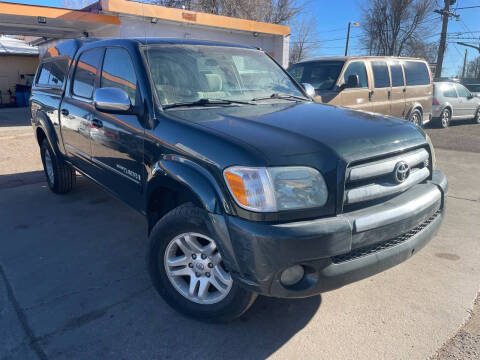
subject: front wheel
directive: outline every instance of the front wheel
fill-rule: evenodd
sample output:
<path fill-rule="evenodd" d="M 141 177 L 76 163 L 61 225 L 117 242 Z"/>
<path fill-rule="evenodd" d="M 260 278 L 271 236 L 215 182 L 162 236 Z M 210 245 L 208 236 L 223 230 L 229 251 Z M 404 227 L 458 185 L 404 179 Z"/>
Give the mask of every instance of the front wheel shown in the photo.
<path fill-rule="evenodd" d="M 256 295 L 240 286 L 232 277 L 224 263 L 218 244 L 208 229 L 207 223 L 209 219 L 205 211 L 189 204 L 180 206 L 167 214 L 154 226 L 150 238 L 150 248 L 147 257 L 149 271 L 153 284 L 158 292 L 171 307 L 184 314 L 207 321 L 230 321 L 242 315 L 254 302 Z"/>

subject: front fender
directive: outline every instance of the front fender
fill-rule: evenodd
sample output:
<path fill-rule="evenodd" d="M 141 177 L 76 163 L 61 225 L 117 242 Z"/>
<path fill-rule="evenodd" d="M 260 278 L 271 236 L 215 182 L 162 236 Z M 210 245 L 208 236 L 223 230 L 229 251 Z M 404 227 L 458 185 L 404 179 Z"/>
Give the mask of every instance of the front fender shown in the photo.
<path fill-rule="evenodd" d="M 232 213 L 232 210 L 226 200 L 223 192 L 214 177 L 205 168 L 190 160 L 177 156 L 168 156 L 157 162 L 152 172 L 152 178 L 148 186 L 148 193 L 152 193 L 156 187 L 160 186 L 178 191 L 188 191 L 190 197 L 195 198 L 200 206 L 209 212 L 217 214 Z"/>

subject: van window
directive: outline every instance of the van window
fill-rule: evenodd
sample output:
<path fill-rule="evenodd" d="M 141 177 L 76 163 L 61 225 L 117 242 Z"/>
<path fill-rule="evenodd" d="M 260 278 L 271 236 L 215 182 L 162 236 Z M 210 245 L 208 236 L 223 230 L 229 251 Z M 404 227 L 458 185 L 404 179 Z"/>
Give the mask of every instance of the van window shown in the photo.
<path fill-rule="evenodd" d="M 371 61 L 374 78 L 374 84 L 375 88 L 381 88 L 390 87 L 390 81 L 388 69 L 387 64 L 385 61 Z"/>
<path fill-rule="evenodd" d="M 119 48 L 107 48 L 104 59 L 101 77 L 101 87 L 114 87 L 122 89 L 128 94 L 132 105 L 135 105 L 137 86 L 137 81 L 134 68 L 130 56 L 126 50 Z"/>
<path fill-rule="evenodd" d="M 304 63 L 296 64 L 288 69 L 289 73 L 300 83 L 309 83 L 317 90 L 331 90 L 335 85 L 342 69 L 344 65 L 344 61 L 313 61 Z M 301 70 L 298 68 L 304 68 Z"/>
<path fill-rule="evenodd" d="M 399 62 L 394 62 L 390 64 L 391 77 L 392 83 L 392 87 L 404 86 L 404 81 L 402 68 Z"/>
<path fill-rule="evenodd" d="M 405 61 L 403 64 L 404 67 L 407 86 L 410 85 L 426 85 L 430 84 L 430 74 L 426 64 L 424 62 L 416 61 Z"/>
<path fill-rule="evenodd" d="M 98 49 L 89 50 L 81 54 L 77 64 L 73 84 L 73 94 L 79 96 L 86 98 L 92 98 L 96 78 L 98 71 L 100 60 L 103 54 L 103 49 L 98 48 Z"/>
<path fill-rule="evenodd" d="M 357 61 L 355 62 L 351 62 L 348 66 L 344 73 L 344 83 L 346 84 L 350 75 L 358 75 L 359 81 L 359 88 L 367 88 L 368 86 L 367 74 L 365 64 L 363 61 Z"/>
<path fill-rule="evenodd" d="M 67 70 L 67 59 L 59 59 L 57 60 L 49 61 L 42 64 L 41 68 L 37 77 L 37 84 L 43 86 L 62 87 L 64 82 L 66 70 Z"/>

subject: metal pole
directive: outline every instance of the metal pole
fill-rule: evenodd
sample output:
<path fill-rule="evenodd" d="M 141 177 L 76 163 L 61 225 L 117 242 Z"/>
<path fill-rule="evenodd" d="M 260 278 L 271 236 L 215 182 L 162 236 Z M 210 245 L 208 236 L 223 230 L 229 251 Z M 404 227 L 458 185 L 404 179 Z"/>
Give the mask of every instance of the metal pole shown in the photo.
<path fill-rule="evenodd" d="M 465 77 L 465 73 L 467 60 L 468 49 L 465 49 L 465 53 L 463 66 L 462 73 L 462 81 Z"/>
<path fill-rule="evenodd" d="M 450 2 L 452 0 L 444 0 L 445 5 L 444 9 L 438 12 L 442 15 L 442 26 L 440 42 L 438 50 L 437 63 L 435 74 L 435 77 L 440 78 L 442 73 L 442 68 L 444 56 L 446 41 L 446 37 L 448 25 L 449 16 Z"/>
<path fill-rule="evenodd" d="M 345 50 L 345 56 L 347 56 L 348 50 L 349 40 L 349 36 L 350 32 L 351 22 L 349 22 L 348 25 L 347 36 Z"/>

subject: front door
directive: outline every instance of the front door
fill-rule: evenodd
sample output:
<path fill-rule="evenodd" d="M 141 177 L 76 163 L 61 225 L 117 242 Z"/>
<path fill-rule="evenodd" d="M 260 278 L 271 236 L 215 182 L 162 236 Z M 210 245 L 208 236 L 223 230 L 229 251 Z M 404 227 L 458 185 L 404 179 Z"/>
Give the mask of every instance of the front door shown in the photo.
<path fill-rule="evenodd" d="M 121 193 L 123 198 L 133 206 L 138 206 L 141 200 L 140 196 L 144 175 L 142 171 L 143 155 L 143 142 L 144 128 L 141 124 L 137 115 L 132 113 L 118 114 L 105 113 L 95 110 L 91 132 L 92 144 L 92 160 L 98 167 L 98 180 L 114 192 Z M 114 87 L 122 89 L 128 94 L 133 108 L 138 103 L 140 104 L 136 73 L 130 55 L 126 49 L 118 47 L 106 48 L 100 79 L 100 87 Z"/>
<path fill-rule="evenodd" d="M 66 94 L 60 108 L 61 130 L 67 156 L 69 157 L 70 161 L 82 170 L 90 174 L 91 166 L 90 160 L 91 156 L 90 130 L 94 110 L 93 103 L 93 94 L 96 84 L 98 76 L 100 64 L 103 54 L 103 49 L 98 48 L 83 52 L 78 59 L 73 78 L 73 82 L 66 92 Z"/>
<path fill-rule="evenodd" d="M 472 97 L 469 91 L 463 85 L 459 84 L 455 84 L 458 96 L 457 115 L 463 118 L 473 118 L 476 112 L 478 104 L 476 100 Z"/>
<path fill-rule="evenodd" d="M 372 69 L 373 76 L 374 80 L 374 88 L 371 95 L 371 99 L 373 111 L 377 113 L 386 115 L 390 115 L 391 109 L 391 88 L 389 72 L 388 67 L 386 61 L 380 60 L 376 60 L 370 62 Z"/>
<path fill-rule="evenodd" d="M 355 109 L 355 110 L 372 111 L 372 105 L 369 99 L 370 92 L 366 67 L 364 61 L 354 61 L 348 64 L 343 74 L 343 78 L 340 87 L 345 86 L 347 83 L 350 75 L 357 75 L 359 80 L 358 87 L 354 88 L 344 88 L 341 92 L 340 97 L 340 101 L 337 105 Z"/>

